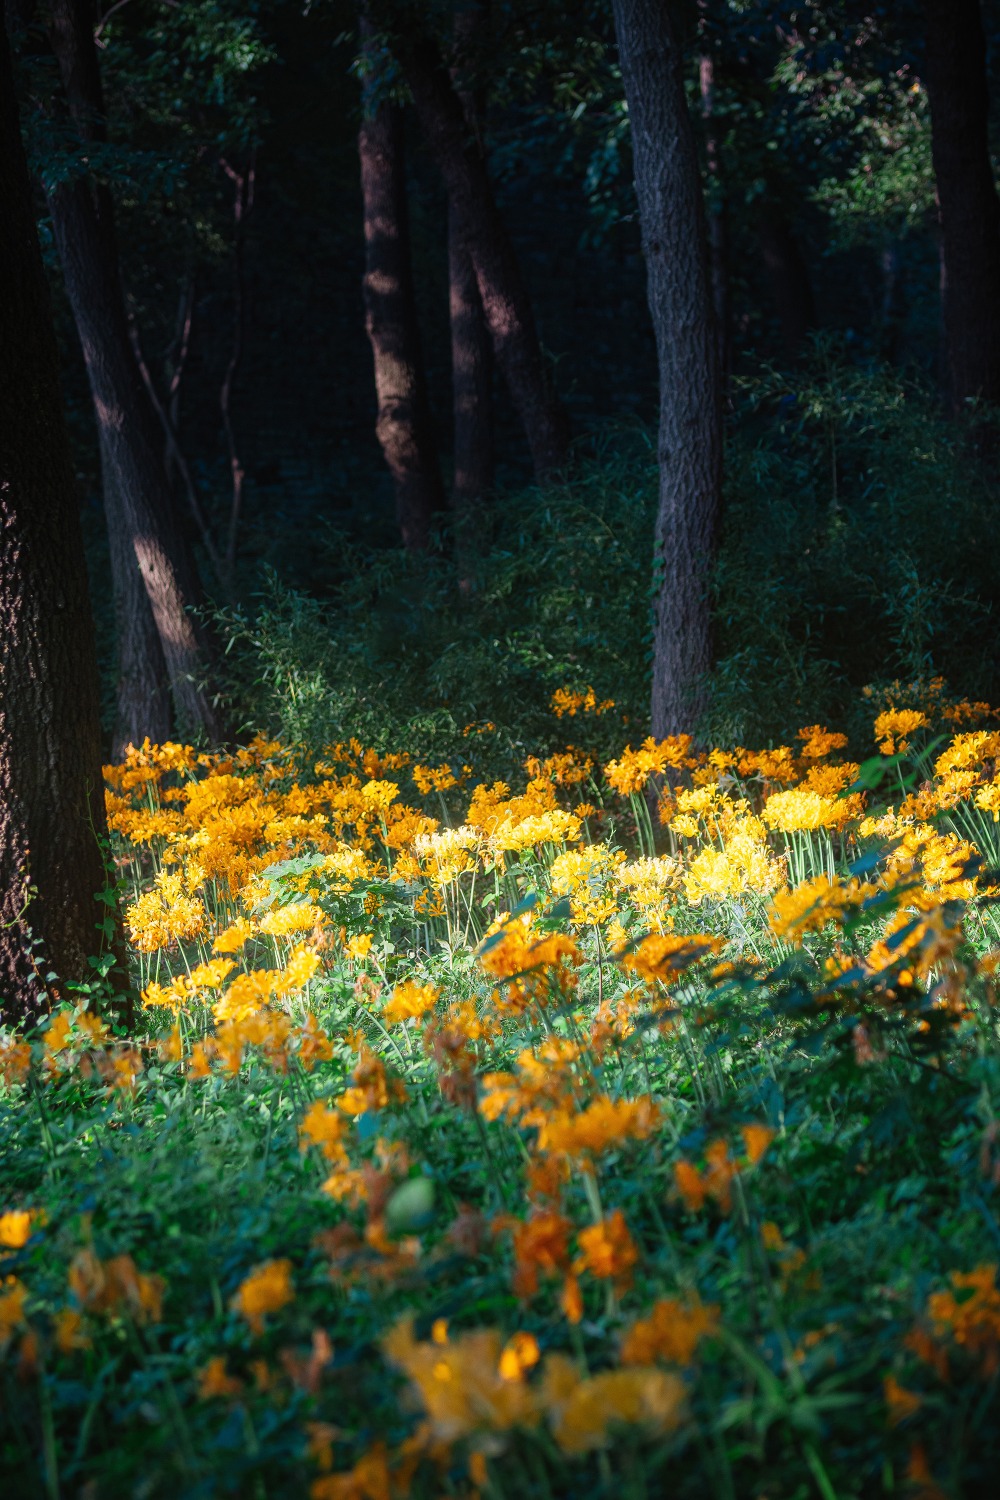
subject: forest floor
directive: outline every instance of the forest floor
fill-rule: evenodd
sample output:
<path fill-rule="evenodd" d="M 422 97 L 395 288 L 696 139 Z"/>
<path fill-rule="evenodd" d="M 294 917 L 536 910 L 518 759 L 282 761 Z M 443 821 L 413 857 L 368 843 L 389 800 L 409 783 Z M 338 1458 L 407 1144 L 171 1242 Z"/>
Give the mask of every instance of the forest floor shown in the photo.
<path fill-rule="evenodd" d="M 604 765 L 595 753 L 605 707 L 592 693 L 560 691 L 552 706 L 574 747 L 494 773 L 493 725 L 469 725 L 464 756 L 434 767 L 344 742 L 313 758 L 260 736 L 232 755 L 147 747 L 107 771 L 113 849 L 141 1004 L 130 1021 L 96 1014 L 114 972 L 67 997 L 40 1032 L 0 1036 L 0 1462 L 7 1496 L 311 1496 L 313 1500 L 388 1500 L 392 1496 L 608 1496 L 833 1497 L 986 1495 L 998 1464 L 1000 1079 L 997 1009 L 1000 734 L 986 705 L 953 701 L 934 683 L 900 693 L 877 718 L 875 760 L 853 761 L 845 737 L 813 725 L 779 748 L 697 750 L 686 736 L 623 750 Z"/>

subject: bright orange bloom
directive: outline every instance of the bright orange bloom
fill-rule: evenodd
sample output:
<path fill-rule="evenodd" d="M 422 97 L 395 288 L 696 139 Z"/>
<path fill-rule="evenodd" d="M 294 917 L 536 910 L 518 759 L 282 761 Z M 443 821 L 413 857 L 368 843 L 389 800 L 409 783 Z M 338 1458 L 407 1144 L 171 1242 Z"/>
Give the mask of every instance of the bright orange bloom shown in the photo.
<path fill-rule="evenodd" d="M 621 1210 L 616 1209 L 599 1223 L 580 1231 L 578 1238 L 581 1253 L 574 1263 L 574 1270 L 578 1272 L 586 1270 L 599 1279 L 613 1280 L 618 1287 L 623 1288 L 630 1284 L 633 1270 L 639 1259 L 639 1252 L 630 1234 Z"/>

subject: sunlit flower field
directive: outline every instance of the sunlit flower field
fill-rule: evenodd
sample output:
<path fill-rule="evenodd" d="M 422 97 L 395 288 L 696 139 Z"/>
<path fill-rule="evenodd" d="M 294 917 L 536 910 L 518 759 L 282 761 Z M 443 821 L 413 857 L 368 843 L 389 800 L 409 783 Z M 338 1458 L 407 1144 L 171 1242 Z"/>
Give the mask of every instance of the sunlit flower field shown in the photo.
<path fill-rule="evenodd" d="M 938 682 L 873 710 L 876 757 L 854 762 L 844 736 L 811 725 L 789 747 L 698 749 L 687 736 L 628 748 L 603 766 L 585 747 L 607 704 L 565 688 L 552 704 L 573 746 L 484 783 L 475 768 L 493 725 L 469 725 L 464 761 L 430 766 L 347 742 L 314 759 L 261 737 L 229 755 L 147 744 L 106 770 L 108 811 L 137 998 L 114 1000 L 114 952 L 95 960 L 93 984 L 64 997 L 39 1033 L 0 1033 L 0 1466 L 13 1494 L 61 1496 L 309 1496 L 313 1500 L 389 1500 L 393 1497 L 707 1496 L 769 1500 L 988 1496 L 1000 1463 L 998 896 L 1000 892 L 1000 727 L 987 705 L 951 702 Z"/>

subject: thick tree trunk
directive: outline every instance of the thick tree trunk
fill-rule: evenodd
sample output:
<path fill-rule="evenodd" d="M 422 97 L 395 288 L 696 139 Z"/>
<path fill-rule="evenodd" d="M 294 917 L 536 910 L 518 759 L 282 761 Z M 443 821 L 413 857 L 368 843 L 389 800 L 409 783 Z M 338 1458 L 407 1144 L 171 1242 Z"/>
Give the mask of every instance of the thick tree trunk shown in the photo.
<path fill-rule="evenodd" d="M 816 325 L 816 308 L 807 266 L 795 236 L 782 209 L 774 202 L 765 201 L 757 211 L 757 231 L 763 264 L 770 285 L 786 359 L 793 363 L 801 354 L 809 333 Z"/>
<path fill-rule="evenodd" d="M 96 654 L 72 461 L 61 405 L 55 337 L 36 230 L 30 185 L 19 132 L 7 35 L 0 22 L 0 329 L 0 678 L 0 1014 L 5 1019 L 36 1013 L 43 993 L 42 975 L 51 969 L 63 980 L 85 977 L 88 955 L 98 950 L 96 894 L 105 882 L 98 838 L 106 830 L 101 772 Z"/>
<path fill-rule="evenodd" d="M 216 713 L 201 683 L 206 671 L 204 641 L 189 608 L 200 600 L 200 590 L 191 552 L 177 520 L 164 466 L 158 424 L 131 346 L 120 274 L 112 201 L 106 186 L 82 176 L 54 184 L 48 193 L 54 236 L 85 360 L 98 425 L 106 496 L 112 491 L 118 500 L 109 513 L 109 526 L 120 516 L 134 553 L 158 635 L 180 733 L 219 736 Z M 59 68 L 73 125 L 84 141 L 103 137 L 103 107 L 90 8 L 85 0 L 53 0 L 49 10 L 49 35 Z M 126 642 L 149 641 L 148 626 L 135 620 L 124 623 Z M 117 592 L 123 601 L 138 598 L 120 578 Z M 148 679 L 155 669 L 147 660 L 139 676 Z M 147 726 L 155 730 L 159 713 L 151 710 Z M 123 555 L 113 544 L 112 557 Z"/>
<path fill-rule="evenodd" d="M 358 139 L 364 219 L 365 265 L 363 288 L 367 331 L 373 354 L 378 409 L 376 431 L 395 489 L 397 516 L 405 548 L 412 551 L 427 548 L 435 515 L 445 510 L 445 499 L 433 434 L 417 323 L 406 195 L 402 114 L 397 105 L 376 100 L 377 84 L 372 78 L 377 58 L 369 25 L 362 20 L 362 44 L 369 70 L 365 90 L 364 115 Z"/>
<path fill-rule="evenodd" d="M 492 393 L 493 364 L 491 336 L 486 324 L 475 271 L 467 246 L 467 233 L 454 203 L 449 204 L 448 220 L 449 301 L 453 408 L 453 475 L 452 502 L 460 558 L 476 550 L 484 535 L 486 514 L 494 482 L 494 439 Z M 453 25 L 461 62 L 477 63 L 486 41 L 487 7 L 482 1 L 465 9 L 457 8 Z M 462 87 L 461 77 L 455 77 L 457 91 L 470 129 L 478 139 L 482 132 L 483 104 L 480 90 Z"/>
<path fill-rule="evenodd" d="M 412 95 L 425 140 L 444 180 L 474 271 L 497 362 L 526 435 L 536 475 L 541 478 L 564 465 L 568 447 L 570 423 L 553 389 L 540 347 L 531 306 L 514 249 L 498 210 L 484 155 L 467 122 L 463 107 L 435 42 L 412 27 L 393 31 L 391 7 L 372 0 L 370 13 L 391 32 L 391 44 Z"/>
<path fill-rule="evenodd" d="M 722 407 L 706 249 L 705 215 L 693 131 L 685 100 L 681 57 L 665 0 L 614 0 L 614 19 L 631 125 L 636 184 L 648 283 L 648 298 L 657 343 L 660 393 L 659 463 L 660 487 L 656 527 L 652 718 L 653 733 L 662 736 L 689 730 L 704 706 L 703 682 L 712 662 L 708 574 L 716 543 L 720 505 L 722 457 Z"/>
<path fill-rule="evenodd" d="M 986 66 L 986 45 L 979 0 L 924 0 L 926 55 L 925 67 L 932 122 L 932 150 L 939 205 L 944 269 L 944 317 L 949 398 L 954 411 L 973 398 L 1000 403 L 1000 205 L 995 186 L 988 139 L 989 102 Z"/>

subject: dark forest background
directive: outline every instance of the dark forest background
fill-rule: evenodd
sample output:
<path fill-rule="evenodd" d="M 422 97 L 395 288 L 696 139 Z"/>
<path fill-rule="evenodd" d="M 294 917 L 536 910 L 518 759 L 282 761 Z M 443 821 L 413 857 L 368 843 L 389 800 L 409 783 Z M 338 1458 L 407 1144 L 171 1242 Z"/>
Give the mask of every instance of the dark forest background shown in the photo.
<path fill-rule="evenodd" d="M 441 546 L 403 555 L 390 477 L 375 435 L 376 400 L 362 298 L 364 251 L 357 139 L 361 113 L 356 7 L 338 3 L 129 2 L 109 9 L 98 38 L 109 134 L 95 168 L 114 192 L 127 300 L 149 373 L 173 420 L 209 530 L 222 544 L 229 522 L 234 457 L 244 475 L 234 575 L 215 577 L 174 465 L 173 488 L 225 646 L 224 689 L 233 719 L 314 741 L 345 733 L 449 743 L 471 719 L 503 720 L 517 739 L 544 734 L 551 688 L 567 680 L 615 698 L 625 719 L 641 728 L 648 698 L 650 541 L 655 505 L 656 367 L 625 112 L 610 6 L 494 3 L 483 92 L 483 131 L 498 200 L 525 274 L 546 359 L 574 426 L 574 466 L 560 483 L 539 491 L 504 383 L 494 375 L 496 482 L 459 580 L 442 517 Z M 943 674 L 957 690 L 988 697 L 997 687 L 991 616 L 1000 579 L 988 533 L 995 502 L 995 445 L 948 409 L 942 356 L 939 240 L 920 5 L 701 3 L 675 7 L 698 138 L 725 332 L 727 446 L 723 545 L 713 575 L 716 663 L 703 730 L 744 741 L 788 735 L 802 720 L 866 718 L 858 688 Z M 390 59 L 378 85 L 402 105 L 416 303 L 436 442 L 447 482 L 452 447 L 446 194 Z M 103 663 L 105 727 L 113 729 L 115 632 L 93 408 L 41 198 L 41 224 L 52 275 Z M 67 170 L 68 148 L 45 111 L 24 111 L 33 161 L 41 180 Z M 991 96 L 996 96 L 1000 6 L 983 6 Z M 25 97 L 44 91 L 45 58 L 21 55 Z M 253 172 L 253 200 L 237 229 L 235 193 Z M 230 434 L 219 401 L 228 370 Z"/>

